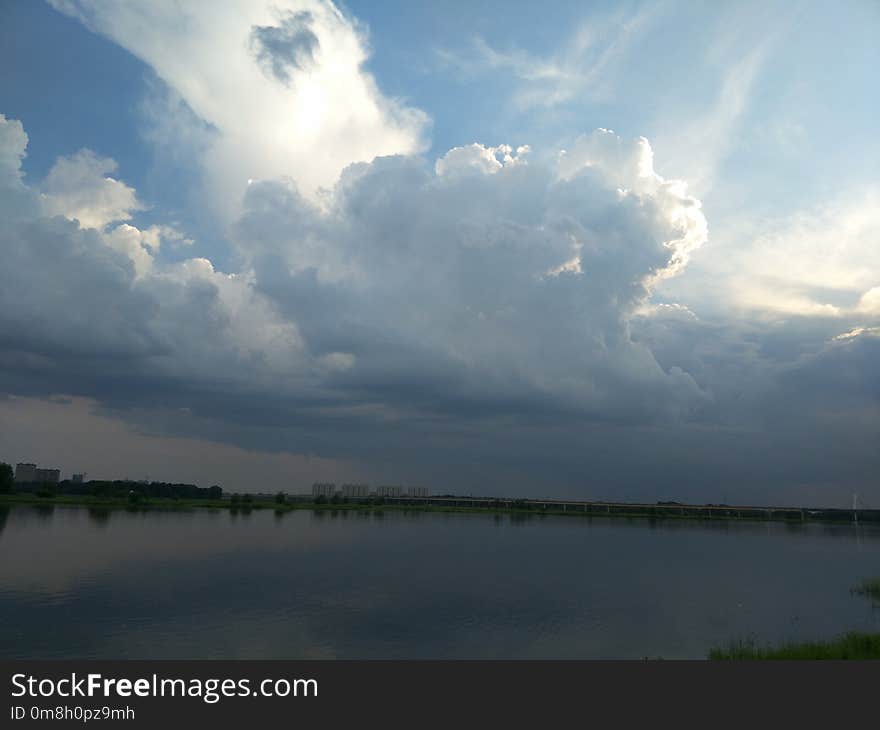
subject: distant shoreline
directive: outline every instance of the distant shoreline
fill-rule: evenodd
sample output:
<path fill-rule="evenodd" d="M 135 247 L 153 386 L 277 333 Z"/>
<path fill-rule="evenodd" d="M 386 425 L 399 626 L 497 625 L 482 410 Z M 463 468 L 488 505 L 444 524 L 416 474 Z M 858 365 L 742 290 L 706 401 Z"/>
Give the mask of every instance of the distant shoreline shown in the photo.
<path fill-rule="evenodd" d="M 504 514 L 520 516 L 535 516 L 550 515 L 587 518 L 625 518 L 659 520 L 677 520 L 803 523 L 811 522 L 844 524 L 853 522 L 853 510 L 835 509 L 815 509 L 787 507 L 740 507 L 724 505 L 693 505 L 678 503 L 647 504 L 599 502 L 572 502 L 553 500 L 500 499 L 463 497 L 393 498 L 349 498 L 345 500 L 316 502 L 313 497 L 301 495 L 286 496 L 284 503 L 265 498 L 234 502 L 230 499 L 181 499 L 148 497 L 133 501 L 124 498 L 61 494 L 52 496 L 38 496 L 32 493 L 0 494 L 0 505 L 61 506 L 76 506 L 99 509 L 136 511 L 145 510 L 223 509 L 233 512 L 248 512 L 252 510 L 272 510 L 278 512 L 302 510 L 329 511 L 412 511 L 442 513 Z M 880 524 L 880 510 L 858 510 L 859 521 L 870 524 Z"/>

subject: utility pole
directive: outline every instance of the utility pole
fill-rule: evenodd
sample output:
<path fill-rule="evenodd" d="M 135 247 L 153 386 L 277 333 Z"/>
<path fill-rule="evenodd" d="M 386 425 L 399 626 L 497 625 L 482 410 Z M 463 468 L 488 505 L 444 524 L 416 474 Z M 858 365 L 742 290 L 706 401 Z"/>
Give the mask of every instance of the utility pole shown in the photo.
<path fill-rule="evenodd" d="M 855 492 L 853 495 L 853 520 L 855 525 L 859 524 L 858 523 L 857 508 L 857 495 Z"/>

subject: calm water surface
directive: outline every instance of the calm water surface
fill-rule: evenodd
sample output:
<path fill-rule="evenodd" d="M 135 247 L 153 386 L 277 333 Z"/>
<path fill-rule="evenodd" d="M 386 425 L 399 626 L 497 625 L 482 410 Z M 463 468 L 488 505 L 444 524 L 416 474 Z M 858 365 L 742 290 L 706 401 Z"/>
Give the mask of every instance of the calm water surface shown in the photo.
<path fill-rule="evenodd" d="M 633 521 L 556 517 L 513 519 L 507 516 L 415 513 L 309 512 L 232 514 L 225 511 L 159 512 L 105 512 L 72 507 L 16 507 L 0 512 L 0 657 L 21 658 L 580 658 L 704 657 L 710 647 L 743 638 L 764 642 L 829 637 L 849 629 L 880 630 L 880 611 L 849 590 L 864 578 L 880 576 L 880 530 L 852 526 Z"/>

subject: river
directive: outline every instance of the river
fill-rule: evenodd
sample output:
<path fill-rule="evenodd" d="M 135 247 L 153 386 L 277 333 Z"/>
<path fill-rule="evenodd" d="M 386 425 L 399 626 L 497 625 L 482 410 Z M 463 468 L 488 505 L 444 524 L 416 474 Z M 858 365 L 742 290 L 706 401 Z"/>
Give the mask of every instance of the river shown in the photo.
<path fill-rule="evenodd" d="M 232 513 L 220 510 L 162 511 L 101 511 L 81 507 L 15 507 L 0 511 L 0 655 L 4 658 L 704 658 L 711 647 L 741 639 L 763 643 L 830 637 L 850 629 L 880 631 L 880 610 L 849 590 L 864 579 L 880 576 L 880 529 L 865 526 L 537 516 L 525 518 L 486 514 L 314 511 Z"/>

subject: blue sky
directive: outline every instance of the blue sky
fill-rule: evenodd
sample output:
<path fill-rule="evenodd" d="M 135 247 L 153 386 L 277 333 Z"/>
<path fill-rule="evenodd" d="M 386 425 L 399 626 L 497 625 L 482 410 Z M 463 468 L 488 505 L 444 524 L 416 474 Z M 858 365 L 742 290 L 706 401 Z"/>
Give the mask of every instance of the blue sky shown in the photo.
<path fill-rule="evenodd" d="M 8 264 L 28 272 L 0 324 L 2 415 L 10 423 L 71 422 L 84 434 L 109 429 L 131 463 L 149 464 L 159 443 L 175 454 L 167 468 L 202 482 L 200 448 L 247 473 L 259 462 L 269 483 L 346 474 L 474 487 L 499 477 L 524 492 L 652 496 L 675 484 L 695 495 L 728 458 L 725 443 L 741 443 L 734 477 L 755 486 L 742 496 L 833 499 L 870 485 L 878 409 L 875 359 L 880 326 L 880 142 L 876 136 L 879 9 L 876 3 L 501 3 L 307 2 L 195 4 L 11 1 L 0 12 L 0 111 L 4 117 L 8 210 L 19 211 L 4 223 Z M 36 454 L 24 426 L 6 430 L 8 460 L 55 460 L 63 428 Z M 109 473 L 122 468 L 84 441 L 80 469 Z M 804 445 L 822 443 L 824 457 L 799 464 Z"/>
<path fill-rule="evenodd" d="M 852 171 L 856 180 L 867 181 L 878 153 L 872 122 L 878 110 L 877 94 L 871 94 L 876 47 L 877 11 L 874 3 L 750 3 L 728 4 L 726 8 L 689 3 L 554 3 L 551 9 L 535 3 L 448 2 L 418 6 L 406 2 L 352 3 L 342 5 L 368 29 L 372 55 L 366 64 L 387 94 L 403 98 L 432 116 L 431 152 L 436 153 L 479 139 L 488 143 L 527 141 L 543 136 L 566 138 L 586 126 L 606 126 L 626 135 L 654 137 L 666 126 L 705 113 L 716 102 L 729 66 L 762 41 L 769 45 L 742 118 L 740 136 L 754 137 L 767 126 L 803 125 L 809 133 L 806 148 L 816 159 L 801 160 L 809 174 L 799 184 L 813 185 L 823 169 Z M 152 155 L 141 139 L 138 106 L 153 75 L 148 65 L 42 2 L 13 1 L 4 4 L 3 65 L 18 72 L 4 74 L 1 88 L 9 115 L 27 118 L 31 136 L 43 143 L 29 152 L 28 173 L 39 175 L 47 171 L 57 154 L 83 146 L 99 149 L 124 165 L 131 181 L 146 184 Z M 641 15 L 647 15 L 639 32 L 604 82 L 615 87 L 599 101 L 585 94 L 548 109 L 541 105 L 518 110 L 509 100 L 520 85 L 514 70 L 490 67 L 480 52 L 482 42 L 499 53 L 547 62 L 563 54 L 580 29 L 600 25 L 597 46 L 613 43 L 623 23 Z M 790 150 L 749 138 L 763 156 L 735 174 L 789 174 L 792 167 L 778 168 Z"/>

